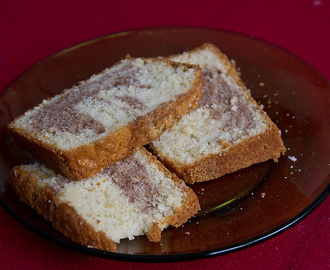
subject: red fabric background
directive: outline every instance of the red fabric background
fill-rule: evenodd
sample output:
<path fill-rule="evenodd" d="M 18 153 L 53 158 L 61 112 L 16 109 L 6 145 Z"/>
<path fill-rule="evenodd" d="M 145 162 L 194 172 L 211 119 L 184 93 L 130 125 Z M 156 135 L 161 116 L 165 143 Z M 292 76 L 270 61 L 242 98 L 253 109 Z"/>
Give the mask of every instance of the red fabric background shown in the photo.
<path fill-rule="evenodd" d="M 247 0 L 201 1 L 188 0 L 147 1 L 143 0 L 137 1 L 120 0 L 115 3 L 105 0 L 83 1 L 69 0 L 48 1 L 36 0 L 32 1 L 16 0 L 8 1 L 0 0 L 0 92 L 22 72 L 44 58 L 78 43 L 104 35 L 122 31 L 152 26 L 183 25 L 211 27 L 233 31 L 257 37 L 280 46 L 296 54 L 308 62 L 330 79 L 330 0 L 288 0 L 266 1 L 259 0 L 251 1 Z M 289 230 L 265 242 L 241 251 L 217 257 L 195 261 L 175 263 L 157 264 L 122 262 L 88 256 L 53 244 L 29 231 L 11 217 L 5 210 L 0 207 L 0 255 L 1 269 L 83 269 L 89 267 L 97 269 L 189 269 L 193 267 L 213 269 L 330 269 L 330 235 L 330 198 L 304 220 Z"/>

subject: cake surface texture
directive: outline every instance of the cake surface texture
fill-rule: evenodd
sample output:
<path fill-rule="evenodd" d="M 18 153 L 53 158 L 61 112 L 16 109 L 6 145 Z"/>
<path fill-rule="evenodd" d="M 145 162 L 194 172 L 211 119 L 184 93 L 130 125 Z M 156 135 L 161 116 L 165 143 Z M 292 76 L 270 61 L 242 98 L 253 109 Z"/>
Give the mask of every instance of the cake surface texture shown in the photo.
<path fill-rule="evenodd" d="M 79 180 L 90 177 L 114 163 L 133 154 L 136 150 L 159 136 L 166 129 L 170 127 L 187 112 L 198 106 L 201 96 L 201 71 L 198 66 L 183 64 L 160 59 L 132 58 L 128 57 L 114 65 L 56 96 L 43 102 L 16 119 L 8 125 L 9 131 L 16 142 L 35 156 L 42 162 L 55 171 L 73 180 Z"/>
<path fill-rule="evenodd" d="M 130 157 L 114 164 L 90 178 L 79 181 L 73 181 L 56 173 L 39 163 L 14 167 L 10 173 L 10 183 L 18 197 L 33 208 L 47 220 L 52 222 L 53 227 L 76 242 L 86 246 L 109 251 L 116 251 L 117 244 L 122 239 L 127 238 L 131 240 L 140 235 L 147 235 L 149 241 L 157 242 L 161 240 L 161 233 L 163 229 L 171 225 L 177 227 L 181 225 L 197 213 L 200 208 L 197 196 L 186 184 L 162 165 L 153 154 L 142 148 Z"/>
<path fill-rule="evenodd" d="M 178 55 L 172 56 L 171 60 L 197 65 L 202 68 L 203 79 L 202 98 L 199 107 L 187 114 L 169 130 L 165 131 L 159 138 L 150 143 L 150 148 L 168 168 L 188 183 L 202 182 L 213 179 L 249 166 L 253 164 L 263 162 L 271 159 L 275 161 L 286 151 L 278 128 L 261 108 L 253 98 L 242 82 L 235 67 L 217 47 L 211 44 L 206 44 L 191 51 Z"/>

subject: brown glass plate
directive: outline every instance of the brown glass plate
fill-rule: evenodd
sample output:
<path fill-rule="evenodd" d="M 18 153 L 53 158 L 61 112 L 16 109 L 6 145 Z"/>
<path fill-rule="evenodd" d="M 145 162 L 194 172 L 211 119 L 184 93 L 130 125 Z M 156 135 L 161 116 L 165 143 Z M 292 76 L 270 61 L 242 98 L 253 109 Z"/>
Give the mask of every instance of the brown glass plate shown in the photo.
<path fill-rule="evenodd" d="M 187 27 L 159 28 L 137 30 L 120 33 L 93 40 L 63 51 L 42 61 L 19 76 L 0 96 L 0 202 L 4 208 L 26 227 L 53 242 L 88 254 L 112 259 L 136 261 L 174 261 L 204 258 L 234 251 L 263 241 L 289 228 L 305 217 L 321 203 L 329 195 L 330 168 L 329 164 L 330 148 L 329 140 L 330 126 L 328 117 L 330 100 L 330 84 L 323 76 L 308 64 L 296 56 L 280 48 L 255 38 L 235 33 L 211 29 Z M 45 221 L 33 210 L 18 200 L 8 184 L 8 172 L 14 165 L 31 162 L 32 158 L 13 143 L 6 129 L 6 125 L 14 118 L 47 98 L 111 65 L 128 54 L 134 57 L 152 57 L 161 55 L 166 56 L 199 46 L 205 42 L 211 42 L 218 46 L 230 59 L 234 59 L 241 72 L 243 81 L 252 92 L 253 97 L 264 106 L 265 110 L 282 131 L 283 138 L 288 153 L 276 163 L 269 161 L 208 182 L 196 184 L 192 187 L 199 197 L 202 209 L 199 215 L 180 228 L 169 228 L 163 231 L 161 243 L 149 243 L 144 236 L 131 241 L 123 240 L 118 246 L 118 252 L 114 253 L 87 248 L 76 244 L 53 229 L 50 223 Z"/>

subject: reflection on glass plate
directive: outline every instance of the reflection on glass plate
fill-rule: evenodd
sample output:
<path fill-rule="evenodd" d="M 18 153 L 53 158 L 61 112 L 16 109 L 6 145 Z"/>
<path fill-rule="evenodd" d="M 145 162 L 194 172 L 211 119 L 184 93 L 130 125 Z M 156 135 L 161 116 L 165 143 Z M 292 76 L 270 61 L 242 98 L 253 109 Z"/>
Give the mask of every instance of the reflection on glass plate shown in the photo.
<path fill-rule="evenodd" d="M 108 36 L 87 42 L 64 51 L 42 61 L 22 74 L 0 95 L 0 202 L 16 219 L 33 231 L 53 242 L 88 254 L 113 259 L 139 261 L 171 261 L 203 258 L 226 253 L 246 247 L 267 239 L 285 230 L 305 217 L 321 203 L 329 193 L 329 162 L 330 146 L 328 142 L 330 126 L 325 107 L 330 103 L 330 83 L 309 65 L 291 53 L 263 41 L 235 33 L 211 29 L 183 27 L 181 28 L 160 28 L 136 30 Z M 198 215 L 180 228 L 169 228 L 163 231 L 161 243 L 149 243 L 145 237 L 137 237 L 134 241 L 123 240 L 118 246 L 118 252 L 114 253 L 91 249 L 75 244 L 54 229 L 33 210 L 19 201 L 8 184 L 8 173 L 12 166 L 32 161 L 31 157 L 14 144 L 6 129 L 6 125 L 15 117 L 47 98 L 111 65 L 128 54 L 134 57 L 142 57 L 166 56 L 199 46 L 205 42 L 213 43 L 235 61 L 241 72 L 243 81 L 251 91 L 254 98 L 263 105 L 265 110 L 281 130 L 287 153 L 277 164 L 271 161 L 256 165 L 205 183 L 199 183 L 191 186 L 199 197 L 202 209 Z"/>

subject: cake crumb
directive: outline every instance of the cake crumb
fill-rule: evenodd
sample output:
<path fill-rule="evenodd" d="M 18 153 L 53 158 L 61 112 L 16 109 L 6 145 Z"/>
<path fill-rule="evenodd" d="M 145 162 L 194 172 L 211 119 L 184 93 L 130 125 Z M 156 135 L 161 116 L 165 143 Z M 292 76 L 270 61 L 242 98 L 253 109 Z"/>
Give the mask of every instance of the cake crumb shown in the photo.
<path fill-rule="evenodd" d="M 288 156 L 288 157 L 291 161 L 296 162 L 297 160 L 297 158 L 293 156 Z"/>

